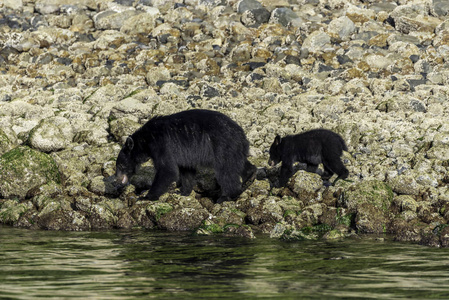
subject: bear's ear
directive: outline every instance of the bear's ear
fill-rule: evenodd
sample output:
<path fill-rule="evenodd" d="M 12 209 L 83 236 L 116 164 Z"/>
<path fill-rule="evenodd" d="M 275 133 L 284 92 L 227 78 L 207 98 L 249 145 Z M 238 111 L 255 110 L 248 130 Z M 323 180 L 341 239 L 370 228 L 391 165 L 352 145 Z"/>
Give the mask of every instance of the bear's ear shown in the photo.
<path fill-rule="evenodd" d="M 130 136 L 126 139 L 125 146 L 128 151 L 131 151 L 134 147 L 134 143 L 133 139 Z"/>
<path fill-rule="evenodd" d="M 274 145 L 279 145 L 281 142 L 281 138 L 278 134 L 275 138 L 274 143 Z"/>

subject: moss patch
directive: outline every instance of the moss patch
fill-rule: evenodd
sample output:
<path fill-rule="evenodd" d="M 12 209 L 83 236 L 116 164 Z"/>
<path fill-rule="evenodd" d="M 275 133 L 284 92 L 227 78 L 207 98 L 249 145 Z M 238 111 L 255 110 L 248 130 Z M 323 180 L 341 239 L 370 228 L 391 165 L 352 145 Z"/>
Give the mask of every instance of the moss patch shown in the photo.
<path fill-rule="evenodd" d="M 28 205 L 24 203 L 20 203 L 16 200 L 7 200 L 1 204 L 0 215 L 0 223 L 8 225 L 14 225 L 15 221 L 16 223 L 20 217 L 29 209 L 29 205 Z"/>
<path fill-rule="evenodd" d="M 360 205 L 367 203 L 372 205 L 377 208 L 382 210 L 383 212 L 387 212 L 391 205 L 393 200 L 394 194 L 391 187 L 387 184 L 380 181 L 373 180 L 369 181 L 365 181 L 355 185 L 349 189 L 346 193 L 345 198 L 347 205 L 349 209 L 356 209 Z"/>
<path fill-rule="evenodd" d="M 162 202 L 153 202 L 148 205 L 146 209 L 152 220 L 157 222 L 164 215 L 172 211 L 174 209 L 173 208 L 170 204 Z"/>
<path fill-rule="evenodd" d="M 8 198 L 14 197 L 23 198 L 27 195 L 28 191 L 35 188 L 50 182 L 54 182 L 60 184 L 61 180 L 58 167 L 52 157 L 48 155 L 24 146 L 20 146 L 4 154 L 0 158 L 0 193 L 3 197 Z"/>

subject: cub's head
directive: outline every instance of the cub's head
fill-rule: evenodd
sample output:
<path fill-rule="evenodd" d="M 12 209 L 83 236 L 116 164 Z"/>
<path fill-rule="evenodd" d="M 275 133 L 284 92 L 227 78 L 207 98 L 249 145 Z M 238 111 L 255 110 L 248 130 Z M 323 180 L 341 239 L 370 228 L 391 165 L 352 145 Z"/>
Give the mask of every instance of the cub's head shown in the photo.
<path fill-rule="evenodd" d="M 132 138 L 128 137 L 117 158 L 116 163 L 116 172 L 115 176 L 118 183 L 123 184 L 127 184 L 129 179 L 134 173 L 139 164 L 137 163 L 136 156 L 133 151 L 134 147 L 134 142 Z"/>
<path fill-rule="evenodd" d="M 275 139 L 270 148 L 269 153 L 270 157 L 268 162 L 270 166 L 274 166 L 281 162 L 281 149 L 280 145 L 282 140 L 280 136 L 278 134 L 275 138 Z"/>

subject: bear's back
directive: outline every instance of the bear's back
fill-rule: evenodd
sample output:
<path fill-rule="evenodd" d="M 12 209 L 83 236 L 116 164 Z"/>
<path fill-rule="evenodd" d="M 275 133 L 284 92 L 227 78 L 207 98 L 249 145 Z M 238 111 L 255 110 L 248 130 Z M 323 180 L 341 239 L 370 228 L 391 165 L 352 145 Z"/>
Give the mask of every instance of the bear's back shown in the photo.
<path fill-rule="evenodd" d="M 299 135 L 303 140 L 311 139 L 316 141 L 323 145 L 330 147 L 337 148 L 341 151 L 342 150 L 346 151 L 348 150 L 345 142 L 343 138 L 338 134 L 330 130 L 326 129 L 314 129 L 303 133 Z"/>
<path fill-rule="evenodd" d="M 205 142 L 210 141 L 213 147 L 230 148 L 241 149 L 244 153 L 248 153 L 249 144 L 242 128 L 235 122 L 224 114 L 214 111 L 199 109 L 195 109 L 164 116 L 155 116 L 133 134 L 133 137 L 141 137 L 136 140 L 141 140 L 148 144 L 155 143 L 164 143 L 168 141 L 175 143 L 179 146 L 186 147 Z"/>

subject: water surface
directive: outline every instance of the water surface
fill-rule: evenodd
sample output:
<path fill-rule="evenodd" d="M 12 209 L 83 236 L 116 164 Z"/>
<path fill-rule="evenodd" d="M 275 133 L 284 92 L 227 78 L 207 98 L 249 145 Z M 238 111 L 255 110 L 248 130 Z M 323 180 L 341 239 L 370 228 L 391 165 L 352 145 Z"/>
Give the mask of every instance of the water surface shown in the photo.
<path fill-rule="evenodd" d="M 137 298 L 176 299 L 214 299 L 218 298 L 239 299 L 263 298 L 294 299 L 328 299 L 347 298 L 398 299 L 409 298 L 422 299 L 449 298 L 449 249 L 439 249 L 370 238 L 327 241 L 288 242 L 262 237 L 252 240 L 242 238 L 218 236 L 193 236 L 189 234 L 152 231 L 68 232 L 36 231 L 0 227 L 0 299 L 34 299 L 38 298 L 55 299 L 81 298 L 86 299 L 133 299 Z"/>

